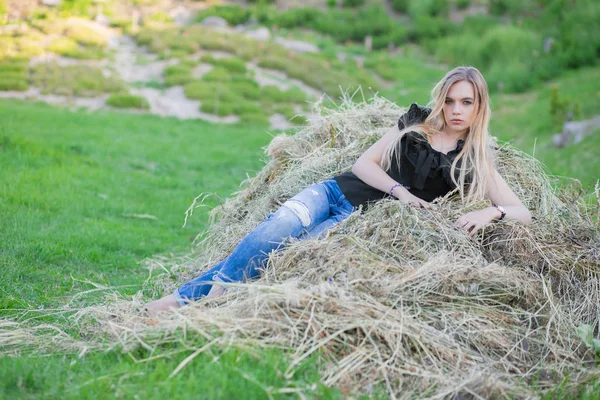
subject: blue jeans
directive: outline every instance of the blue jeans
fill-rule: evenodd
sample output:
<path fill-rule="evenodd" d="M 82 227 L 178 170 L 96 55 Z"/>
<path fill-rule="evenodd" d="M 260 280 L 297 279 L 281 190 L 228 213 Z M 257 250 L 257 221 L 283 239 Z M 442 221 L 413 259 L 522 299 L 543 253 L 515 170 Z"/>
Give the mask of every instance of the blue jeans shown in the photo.
<path fill-rule="evenodd" d="M 291 238 L 304 239 L 318 236 L 345 219 L 355 210 L 354 206 L 345 198 L 335 180 L 331 179 L 323 182 L 311 185 L 284 203 L 278 210 L 271 214 L 258 226 L 241 240 L 231 254 L 212 268 L 174 291 L 175 296 L 179 304 L 183 305 L 201 298 L 207 295 L 211 289 L 213 281 L 230 282 L 237 282 L 258 277 L 261 269 L 265 267 L 268 255 L 271 251 L 281 249 Z"/>

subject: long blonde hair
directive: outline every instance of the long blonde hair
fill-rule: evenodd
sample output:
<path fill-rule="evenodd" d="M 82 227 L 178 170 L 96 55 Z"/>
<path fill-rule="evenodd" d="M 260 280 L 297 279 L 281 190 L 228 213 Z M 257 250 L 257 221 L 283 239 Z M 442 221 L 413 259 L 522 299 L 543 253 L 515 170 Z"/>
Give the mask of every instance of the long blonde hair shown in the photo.
<path fill-rule="evenodd" d="M 429 143 L 432 136 L 444 130 L 446 124 L 443 114 L 443 107 L 450 88 L 455 82 L 466 81 L 472 83 L 475 93 L 474 105 L 476 112 L 476 116 L 464 139 L 464 146 L 451 165 L 450 175 L 460 194 L 462 200 L 468 201 L 486 198 L 488 179 L 494 172 L 494 166 L 492 150 L 493 143 L 488 130 L 491 114 L 488 89 L 486 81 L 476 68 L 468 66 L 461 66 L 450 71 L 434 87 L 431 93 L 431 99 L 428 105 L 432 109 L 429 115 L 423 123 L 404 127 L 396 139 L 385 149 L 380 165 L 385 170 L 389 170 L 394 156 L 400 151 L 400 140 L 407 131 L 414 131 L 420 133 Z M 468 182 L 468 191 L 465 195 L 465 186 Z M 456 180 L 456 168 L 460 172 Z M 398 163 L 400 169 L 400 157 L 397 157 Z"/>

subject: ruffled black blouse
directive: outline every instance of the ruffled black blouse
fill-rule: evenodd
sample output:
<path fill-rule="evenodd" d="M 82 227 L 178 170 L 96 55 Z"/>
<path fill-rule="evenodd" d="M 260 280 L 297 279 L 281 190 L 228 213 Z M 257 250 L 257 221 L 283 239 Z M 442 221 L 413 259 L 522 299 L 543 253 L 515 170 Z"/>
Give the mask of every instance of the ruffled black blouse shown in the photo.
<path fill-rule="evenodd" d="M 399 183 L 409 186 L 409 191 L 414 195 L 428 202 L 445 195 L 456 187 L 453 182 L 450 173 L 451 165 L 457 154 L 463 149 L 464 140 L 458 140 L 456 149 L 445 154 L 436 150 L 417 132 L 409 131 L 404 134 L 400 141 L 399 148 L 392 159 L 390 170 L 386 171 L 389 176 Z M 342 192 L 350 203 L 356 207 L 362 206 L 366 208 L 369 203 L 386 197 L 390 194 L 383 192 L 365 183 L 350 171 L 334 177 Z M 414 102 L 405 114 L 400 117 L 398 124 L 399 129 L 402 130 L 406 127 L 424 122 L 431 112 L 430 108 L 418 106 Z M 457 179 L 460 165 L 457 165 L 456 174 Z M 398 168 L 398 155 L 400 159 L 400 168 Z"/>

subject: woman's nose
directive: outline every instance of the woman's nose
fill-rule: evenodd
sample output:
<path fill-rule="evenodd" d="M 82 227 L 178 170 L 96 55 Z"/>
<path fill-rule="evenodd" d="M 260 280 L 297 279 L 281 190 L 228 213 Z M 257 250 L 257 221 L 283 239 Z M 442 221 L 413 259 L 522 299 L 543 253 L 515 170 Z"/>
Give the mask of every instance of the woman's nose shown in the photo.
<path fill-rule="evenodd" d="M 460 105 L 457 103 L 455 103 L 453 107 L 453 114 L 460 114 Z"/>

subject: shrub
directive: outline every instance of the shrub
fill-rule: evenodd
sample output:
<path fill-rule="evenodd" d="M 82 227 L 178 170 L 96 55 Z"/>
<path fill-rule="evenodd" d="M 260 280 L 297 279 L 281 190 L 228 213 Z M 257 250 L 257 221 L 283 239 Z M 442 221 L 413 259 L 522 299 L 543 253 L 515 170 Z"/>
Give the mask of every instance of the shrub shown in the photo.
<path fill-rule="evenodd" d="M 471 2 L 471 0 L 457 0 L 456 3 L 457 8 L 460 9 L 466 9 L 470 6 Z"/>
<path fill-rule="evenodd" d="M 288 104 L 277 104 L 272 107 L 270 111 L 273 113 L 277 113 L 282 115 L 288 120 L 289 120 L 296 115 L 296 113 L 293 106 Z"/>
<path fill-rule="evenodd" d="M 276 104 L 281 103 L 286 101 L 286 97 L 284 92 L 280 90 L 277 86 L 268 85 L 260 88 L 260 94 L 262 102 L 268 104 Z"/>
<path fill-rule="evenodd" d="M 306 26 L 310 26 L 317 18 L 321 13 L 318 9 L 311 7 L 293 7 L 279 14 L 272 23 L 284 28 L 292 28 Z"/>
<path fill-rule="evenodd" d="M 570 2 L 559 11 L 560 15 L 556 24 L 557 31 L 557 35 L 552 35 L 557 39 L 557 43 L 552 49 L 552 55 L 560 59 L 561 63 L 568 68 L 578 68 L 583 66 L 596 64 L 600 53 L 600 24 L 597 23 L 600 19 L 600 8 L 594 0 L 581 0 L 571 5 Z M 560 5 L 565 1 L 559 1 Z"/>
<path fill-rule="evenodd" d="M 288 102 L 298 103 L 302 103 L 306 101 L 307 97 L 305 93 L 300 89 L 296 87 L 292 87 L 292 88 L 286 90 L 282 92 L 284 99 Z"/>
<path fill-rule="evenodd" d="M 196 20 L 200 22 L 207 17 L 212 16 L 216 16 L 222 18 L 227 21 L 231 25 L 239 25 L 248 22 L 251 16 L 250 12 L 246 9 L 238 5 L 223 5 L 219 6 L 213 6 L 209 7 L 204 10 L 200 11 L 196 16 Z"/>
<path fill-rule="evenodd" d="M 481 50 L 482 64 L 488 66 L 495 62 L 504 63 L 510 60 L 530 60 L 534 52 L 541 50 L 541 38 L 534 32 L 514 26 L 496 26 L 489 30 L 484 36 L 481 41 Z"/>
<path fill-rule="evenodd" d="M 223 101 L 212 99 L 207 100 L 203 100 L 200 106 L 200 110 L 203 112 L 213 114 L 220 116 L 226 116 L 234 114 L 234 112 L 232 104 Z"/>
<path fill-rule="evenodd" d="M 532 72 L 531 65 L 527 63 L 523 63 L 516 61 L 512 61 L 507 63 L 503 62 L 497 62 L 487 71 L 485 77 L 491 92 L 495 92 L 497 91 L 518 93 L 523 92 L 533 87 L 538 83 L 538 79 Z"/>
<path fill-rule="evenodd" d="M 214 101 L 218 101 L 227 103 L 232 102 L 238 99 L 238 96 L 230 91 L 225 84 L 218 82 L 211 83 L 197 80 L 184 85 L 184 92 L 187 98 L 203 101 L 209 100 Z"/>
<path fill-rule="evenodd" d="M 29 84 L 27 78 L 22 74 L 7 73 L 1 72 L 0 75 L 0 91 L 27 91 L 29 88 Z"/>
<path fill-rule="evenodd" d="M 576 120 L 581 119 L 581 104 L 580 102 L 569 97 L 562 97 L 557 86 L 552 86 L 550 94 L 550 112 L 553 122 L 555 130 L 561 130 L 564 124 L 568 119 L 569 114 L 571 114 L 572 119 Z"/>
<path fill-rule="evenodd" d="M 231 74 L 228 70 L 221 67 L 216 67 L 203 75 L 202 80 L 208 82 L 212 82 L 217 81 L 222 82 L 231 81 Z"/>
<path fill-rule="evenodd" d="M 104 47 L 107 43 L 107 39 L 104 35 L 89 27 L 81 24 L 73 23 L 66 30 L 65 35 L 69 38 L 77 42 L 85 45 L 89 45 L 99 47 Z"/>
<path fill-rule="evenodd" d="M 164 82 L 165 80 L 165 85 L 170 87 L 175 86 L 180 86 L 185 85 L 193 81 L 194 79 L 193 75 L 190 73 L 182 73 L 178 74 L 171 74 L 166 76 Z"/>
<path fill-rule="evenodd" d="M 261 93 L 257 83 L 252 84 L 248 82 L 240 82 L 242 81 L 234 82 L 232 81 L 228 87 L 231 92 L 237 94 L 241 98 L 253 100 L 259 100 L 261 97 Z"/>
<path fill-rule="evenodd" d="M 134 95 L 128 94 L 113 94 L 106 100 L 106 104 L 113 107 L 120 108 L 148 109 L 149 109 L 149 105 L 146 99 L 142 97 Z"/>
<path fill-rule="evenodd" d="M 260 114 L 250 113 L 248 114 L 243 114 L 239 116 L 240 118 L 240 123 L 255 125 L 269 125 L 270 123 L 268 117 L 263 114 Z"/>
<path fill-rule="evenodd" d="M 537 6 L 536 2 L 532 1 L 516 0 L 489 0 L 489 10 L 491 14 L 496 15 L 502 15 L 509 14 L 507 15 L 517 16 L 529 13 L 535 10 Z"/>
<path fill-rule="evenodd" d="M 456 27 L 452 22 L 444 18 L 433 17 L 426 15 L 421 15 L 416 17 L 414 24 L 410 28 L 407 35 L 409 39 L 419 41 L 436 39 L 448 35 L 454 31 L 455 31 Z"/>
<path fill-rule="evenodd" d="M 78 51 L 78 47 L 77 42 L 69 38 L 63 37 L 54 39 L 47 47 L 46 50 L 55 53 L 66 56 L 76 53 Z"/>
<path fill-rule="evenodd" d="M 345 7 L 351 7 L 349 8 L 355 7 L 359 7 L 364 5 L 366 0 L 343 0 L 342 2 L 342 6 Z"/>
<path fill-rule="evenodd" d="M 95 96 L 106 93 L 121 93 L 125 90 L 125 86 L 124 82 L 117 78 L 104 76 L 103 71 L 99 68 L 87 66 L 72 66 L 62 67 L 56 64 L 49 63 L 47 64 L 39 64 L 32 68 L 32 84 L 41 89 L 42 93 L 47 94 L 75 95 L 82 96 Z"/>
<path fill-rule="evenodd" d="M 407 13 L 408 11 L 409 4 L 409 0 L 391 0 L 391 5 L 394 10 L 400 13 Z"/>
<path fill-rule="evenodd" d="M 235 114 L 264 114 L 265 112 L 264 108 L 259 105 L 258 103 L 245 100 L 239 100 L 234 103 L 232 107 Z"/>
<path fill-rule="evenodd" d="M 432 17 L 440 17 L 447 16 L 450 8 L 449 2 L 446 0 L 410 0 L 408 7 L 408 13 L 415 19 L 425 16 Z"/>
<path fill-rule="evenodd" d="M 25 37 L 21 37 L 16 40 L 17 51 L 20 56 L 28 57 L 35 56 L 43 54 L 44 50 L 40 40 L 36 40 L 35 38 Z"/>
<path fill-rule="evenodd" d="M 22 59 L 15 59 L 11 58 L 4 60 L 0 60 L 0 75 L 3 75 L 7 73 L 19 73 L 26 74 L 28 70 L 28 66 L 29 64 L 28 60 Z"/>
<path fill-rule="evenodd" d="M 494 27 L 503 24 L 500 18 L 492 16 L 486 15 L 471 15 L 466 17 L 460 27 L 461 33 L 468 33 L 476 35 L 480 38 L 489 30 Z"/>
<path fill-rule="evenodd" d="M 74 15 L 87 16 L 89 12 L 92 2 L 91 0 L 62 0 L 59 8 L 63 15 Z"/>
<path fill-rule="evenodd" d="M 211 64 L 216 67 L 220 67 L 232 73 L 245 73 L 247 70 L 245 63 L 245 61 L 239 58 L 233 57 L 222 58 L 218 59 L 211 56 L 204 56 L 201 58 L 202 62 Z"/>

